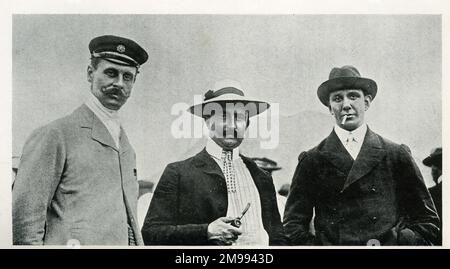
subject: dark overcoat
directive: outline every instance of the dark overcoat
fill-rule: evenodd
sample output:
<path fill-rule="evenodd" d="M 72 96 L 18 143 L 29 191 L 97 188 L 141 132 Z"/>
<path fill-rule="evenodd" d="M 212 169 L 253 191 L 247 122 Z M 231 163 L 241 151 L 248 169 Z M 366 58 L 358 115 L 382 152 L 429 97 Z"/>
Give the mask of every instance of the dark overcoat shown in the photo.
<path fill-rule="evenodd" d="M 368 129 L 359 154 L 354 162 L 334 131 L 316 147 L 301 154 L 292 182 L 291 192 L 287 200 L 284 217 L 285 232 L 293 245 L 361 245 L 372 244 L 391 245 L 428 245 L 435 242 L 439 231 L 439 219 L 434 205 L 419 170 L 406 146 L 396 144 L 380 136 Z M 315 236 L 309 232 L 309 225 L 315 209 L 314 228 L 315 226 Z"/>

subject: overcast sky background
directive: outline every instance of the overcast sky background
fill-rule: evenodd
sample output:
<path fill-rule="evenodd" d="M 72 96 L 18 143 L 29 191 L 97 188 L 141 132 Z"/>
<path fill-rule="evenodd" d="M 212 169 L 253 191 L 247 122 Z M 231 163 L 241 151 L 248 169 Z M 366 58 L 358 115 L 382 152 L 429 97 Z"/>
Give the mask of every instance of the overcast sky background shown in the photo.
<path fill-rule="evenodd" d="M 274 158 L 284 169 L 274 174 L 276 187 L 291 180 L 299 153 L 316 145 L 332 131 L 333 119 L 316 96 L 317 87 L 326 80 L 332 68 L 349 64 L 357 67 L 361 74 L 376 81 L 380 90 L 367 114 L 367 122 L 372 130 L 391 140 L 408 145 L 428 184 L 432 185 L 429 171 L 421 162 L 433 148 L 441 145 L 441 17 L 436 15 L 257 15 L 250 16 L 223 15 L 13 15 L 12 152 L 13 156 L 20 155 L 25 141 L 33 129 L 70 113 L 83 103 L 90 94 L 86 71 L 89 58 L 88 43 L 93 37 L 106 34 L 120 35 L 134 39 L 149 52 L 149 62 L 143 65 L 130 99 L 121 111 L 124 127 L 137 154 L 138 178 L 155 181 L 168 163 L 186 158 L 202 148 L 204 139 L 175 139 L 171 134 L 171 125 L 178 115 L 171 115 L 171 107 L 177 103 L 192 104 L 195 94 L 203 94 L 216 80 L 231 78 L 240 81 L 249 94 L 272 103 L 278 103 L 280 108 L 280 146 L 267 151 L 259 148 L 259 144 L 251 140 L 244 142 L 242 152 L 248 156 L 264 156 Z"/>

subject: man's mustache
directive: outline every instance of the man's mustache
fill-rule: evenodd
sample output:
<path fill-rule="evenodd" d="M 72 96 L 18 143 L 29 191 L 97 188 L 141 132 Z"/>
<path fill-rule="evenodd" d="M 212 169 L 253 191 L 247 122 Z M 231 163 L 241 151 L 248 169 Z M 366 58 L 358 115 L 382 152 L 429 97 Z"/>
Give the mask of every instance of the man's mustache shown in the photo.
<path fill-rule="evenodd" d="M 244 132 L 240 133 L 238 133 L 236 129 L 228 129 L 224 128 L 221 133 L 219 129 L 218 131 L 220 132 L 216 132 L 217 135 L 221 135 L 220 139 L 221 138 L 244 138 Z M 214 124 L 211 125 L 211 130 L 216 130 L 216 125 Z"/>
<path fill-rule="evenodd" d="M 106 87 L 101 89 L 104 94 L 112 94 L 121 95 L 125 97 L 129 97 L 129 93 L 128 93 L 121 87 Z"/>

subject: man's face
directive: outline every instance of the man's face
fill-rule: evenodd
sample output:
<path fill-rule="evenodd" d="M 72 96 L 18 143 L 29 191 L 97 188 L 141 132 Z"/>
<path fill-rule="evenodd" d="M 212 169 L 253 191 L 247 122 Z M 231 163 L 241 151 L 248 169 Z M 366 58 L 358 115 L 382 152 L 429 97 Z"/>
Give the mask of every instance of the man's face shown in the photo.
<path fill-rule="evenodd" d="M 432 165 L 431 168 L 431 172 L 433 180 L 437 183 L 438 178 L 442 175 L 442 171 L 438 166 L 434 165 Z"/>
<path fill-rule="evenodd" d="M 96 68 L 90 65 L 89 65 L 87 70 L 88 80 L 91 84 L 91 91 L 97 98 L 104 107 L 114 110 L 119 110 L 125 103 L 129 97 L 134 83 L 137 70 L 135 67 L 119 65 L 102 59 L 100 59 Z"/>
<path fill-rule="evenodd" d="M 354 130 L 359 127 L 364 123 L 364 119 L 365 111 L 369 108 L 371 100 L 371 96 L 367 95 L 365 96 L 362 90 L 356 89 L 345 89 L 332 92 L 329 96 L 329 108 L 332 115 L 334 115 L 337 125 L 346 130 L 350 131 Z M 344 116 L 347 116 L 345 123 L 342 123 Z"/>
<path fill-rule="evenodd" d="M 212 140 L 221 147 L 226 150 L 231 150 L 237 147 L 242 143 L 243 139 L 247 126 L 248 114 L 243 107 L 236 106 L 236 107 L 232 104 L 228 104 L 228 106 L 222 109 L 223 113 L 216 113 L 206 120 L 207 125 L 209 130 L 209 134 Z"/>

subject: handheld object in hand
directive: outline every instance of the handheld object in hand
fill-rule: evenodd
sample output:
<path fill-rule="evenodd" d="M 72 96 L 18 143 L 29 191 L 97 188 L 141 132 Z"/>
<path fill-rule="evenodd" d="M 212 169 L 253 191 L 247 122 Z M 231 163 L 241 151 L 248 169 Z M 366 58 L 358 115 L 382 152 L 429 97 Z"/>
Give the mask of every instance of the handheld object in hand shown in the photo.
<path fill-rule="evenodd" d="M 251 204 L 249 203 L 248 203 L 244 210 L 242 212 L 240 216 L 234 219 L 231 223 L 231 225 L 237 228 L 239 228 L 240 227 L 242 223 L 241 220 L 245 214 L 248 210 Z"/>

